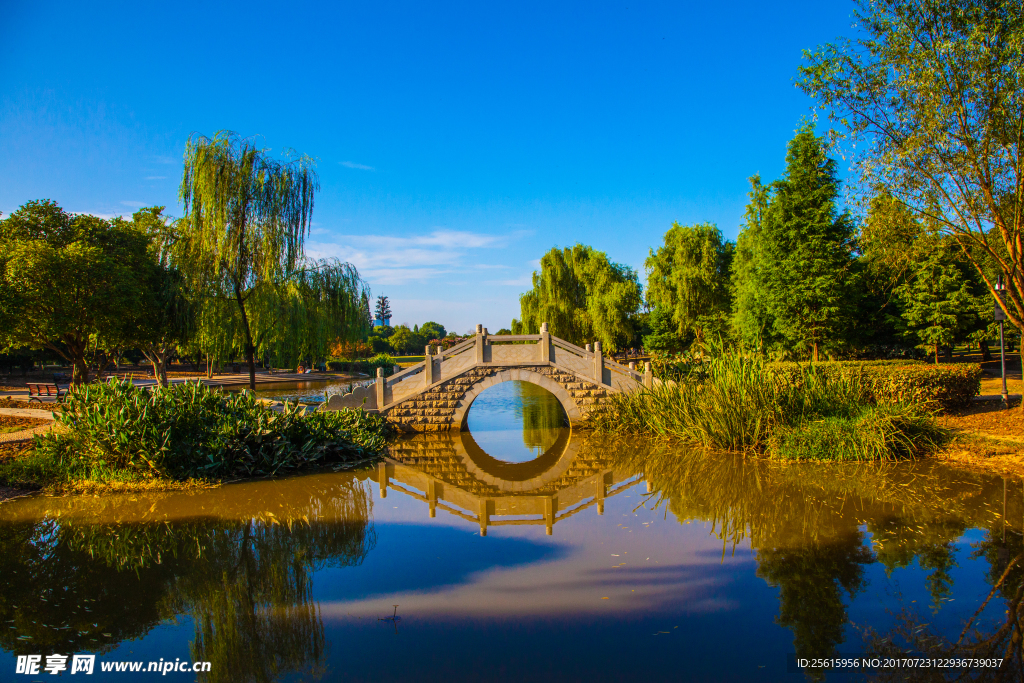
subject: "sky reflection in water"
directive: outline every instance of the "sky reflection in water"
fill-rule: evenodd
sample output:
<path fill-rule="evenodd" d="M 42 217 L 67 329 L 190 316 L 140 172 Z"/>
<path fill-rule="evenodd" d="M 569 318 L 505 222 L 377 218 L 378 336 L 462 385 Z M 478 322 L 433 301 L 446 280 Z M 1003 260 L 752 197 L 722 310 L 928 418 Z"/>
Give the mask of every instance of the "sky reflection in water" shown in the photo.
<path fill-rule="evenodd" d="M 509 381 L 491 387 L 480 394 L 472 404 L 467 415 L 468 426 L 473 438 L 483 451 L 495 459 L 506 462 L 519 463 L 535 459 L 555 444 L 567 422 L 565 411 L 553 394 L 538 386 L 524 381 Z"/>
<path fill-rule="evenodd" d="M 1009 559 L 1021 551 L 1022 496 L 1019 483 L 1005 488 L 1001 480 L 924 463 L 884 467 L 798 465 L 786 467 L 739 457 L 693 453 L 668 446 L 582 435 L 562 440 L 556 427 L 542 456 L 519 464 L 484 450 L 480 434 L 421 435 L 396 442 L 389 462 L 358 473 L 314 474 L 282 480 L 240 483 L 205 492 L 18 500 L 0 505 L 1 679 L 14 678 L 14 654 L 96 652 L 100 661 L 161 657 L 211 660 L 215 681 L 328 680 L 687 680 L 804 680 L 786 670 L 786 654 L 809 656 L 864 651 L 861 635 L 849 622 L 889 631 L 894 621 L 888 610 L 907 606 L 948 636 L 976 609 Z M 994 630 L 1005 604 L 998 596 L 987 612 L 983 628 Z M 381 623 L 397 603 L 402 621 Z M 129 674 L 110 674 L 109 680 L 133 680 Z M 520 445 L 539 437 L 519 432 Z"/>

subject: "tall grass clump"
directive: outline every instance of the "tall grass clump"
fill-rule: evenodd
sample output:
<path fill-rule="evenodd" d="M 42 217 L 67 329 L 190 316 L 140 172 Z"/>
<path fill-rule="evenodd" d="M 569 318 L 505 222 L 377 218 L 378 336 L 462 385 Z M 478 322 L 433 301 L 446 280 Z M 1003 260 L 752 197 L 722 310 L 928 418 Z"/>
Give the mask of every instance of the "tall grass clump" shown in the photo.
<path fill-rule="evenodd" d="M 106 383 L 86 385 L 69 393 L 53 430 L 36 438 L 35 454 L 21 463 L 10 463 L 0 475 L 6 480 L 21 478 L 46 484 L 84 480 L 166 479 L 173 480 L 266 476 L 302 468 L 353 463 L 384 453 L 388 427 L 385 419 L 356 409 L 305 414 L 300 407 L 286 404 L 282 412 L 276 412 L 247 393 L 227 395 L 194 382 L 147 390 L 116 378 Z"/>
<path fill-rule="evenodd" d="M 711 449 L 760 452 L 779 459 L 872 460 L 913 457 L 936 447 L 945 436 L 925 407 L 909 403 L 876 404 L 869 396 L 857 375 L 820 372 L 814 365 L 803 366 L 796 376 L 790 368 L 784 375 L 760 358 L 725 352 L 694 366 L 684 377 L 636 392 L 611 395 L 609 410 L 596 417 L 598 429 L 665 436 Z"/>

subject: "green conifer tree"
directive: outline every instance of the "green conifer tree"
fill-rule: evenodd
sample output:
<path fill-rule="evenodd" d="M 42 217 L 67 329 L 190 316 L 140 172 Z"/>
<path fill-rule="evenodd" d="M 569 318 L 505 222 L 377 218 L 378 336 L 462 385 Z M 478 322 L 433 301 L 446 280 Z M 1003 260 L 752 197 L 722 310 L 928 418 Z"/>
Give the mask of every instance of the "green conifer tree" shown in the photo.
<path fill-rule="evenodd" d="M 738 236 L 735 253 L 731 266 L 731 277 L 733 302 L 732 325 L 734 337 L 743 345 L 751 349 L 763 350 L 772 340 L 773 330 L 772 319 L 765 305 L 759 267 L 761 255 L 760 247 L 762 228 L 770 201 L 770 188 L 763 184 L 758 174 L 749 179 L 751 187 L 744 223 Z"/>
<path fill-rule="evenodd" d="M 824 140 L 815 135 L 811 124 L 803 124 L 788 146 L 785 177 L 773 183 L 771 198 L 760 233 L 757 263 L 766 309 L 773 319 L 774 331 L 793 349 L 810 349 L 814 361 L 818 361 L 821 348 L 826 342 L 841 341 L 845 319 L 850 306 L 849 277 L 853 259 L 854 224 L 847 211 L 840 212 L 838 206 L 840 183 L 836 175 L 836 162 L 828 156 Z"/>

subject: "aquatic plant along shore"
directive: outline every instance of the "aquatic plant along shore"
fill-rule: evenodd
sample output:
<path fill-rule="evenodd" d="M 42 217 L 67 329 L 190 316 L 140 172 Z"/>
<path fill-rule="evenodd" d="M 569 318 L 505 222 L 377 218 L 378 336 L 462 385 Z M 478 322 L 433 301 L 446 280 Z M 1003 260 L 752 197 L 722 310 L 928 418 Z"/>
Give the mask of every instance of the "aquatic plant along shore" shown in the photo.
<path fill-rule="evenodd" d="M 225 478 L 271 476 L 298 469 L 318 467 L 348 467 L 371 460 L 385 451 L 389 426 L 384 418 L 357 410 L 307 413 L 296 405 L 286 404 L 279 413 L 246 392 L 229 395 L 193 382 L 148 390 L 115 378 L 107 383 L 87 385 L 70 392 L 51 432 L 36 437 L 34 453 L 0 464 L 0 482 L 10 486 L 42 487 L 57 492 L 109 486 L 176 487 L 207 484 Z"/>
<path fill-rule="evenodd" d="M 638 392 L 611 396 L 609 410 L 597 419 L 597 427 L 604 431 L 618 431 L 671 438 L 712 449 L 755 452 L 784 459 L 883 460 L 919 456 L 934 450 L 947 441 L 948 433 L 937 424 L 932 412 L 936 403 L 920 395 L 885 392 L 862 372 L 823 370 L 820 365 L 789 366 L 781 369 L 759 357 L 733 353 L 724 353 L 692 366 L 684 376 Z M 967 373 L 967 379 L 956 378 L 957 382 L 977 385 L 979 373 Z"/>

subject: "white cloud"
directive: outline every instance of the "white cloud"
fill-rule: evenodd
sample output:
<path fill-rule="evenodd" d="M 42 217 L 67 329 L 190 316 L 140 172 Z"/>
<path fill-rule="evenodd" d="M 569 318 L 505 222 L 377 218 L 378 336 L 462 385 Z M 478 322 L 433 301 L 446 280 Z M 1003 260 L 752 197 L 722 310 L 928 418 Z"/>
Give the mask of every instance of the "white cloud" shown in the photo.
<path fill-rule="evenodd" d="M 374 167 L 350 161 L 341 161 L 339 164 L 348 168 L 360 170 L 374 171 L 376 170 Z"/>
<path fill-rule="evenodd" d="M 340 235 L 329 241 L 310 241 L 307 245 L 307 253 L 318 258 L 332 257 L 354 264 L 365 279 L 376 285 L 392 285 L 429 280 L 445 274 L 463 273 L 468 269 L 479 270 L 504 269 L 508 266 L 476 262 L 468 256 L 472 250 L 501 248 L 518 235 L 493 235 L 463 231 L 438 229 L 428 234 L 403 237 L 383 235 Z"/>
<path fill-rule="evenodd" d="M 525 274 L 518 278 L 492 281 L 488 281 L 487 284 L 522 287 L 528 287 L 532 286 L 532 274 Z"/>

